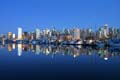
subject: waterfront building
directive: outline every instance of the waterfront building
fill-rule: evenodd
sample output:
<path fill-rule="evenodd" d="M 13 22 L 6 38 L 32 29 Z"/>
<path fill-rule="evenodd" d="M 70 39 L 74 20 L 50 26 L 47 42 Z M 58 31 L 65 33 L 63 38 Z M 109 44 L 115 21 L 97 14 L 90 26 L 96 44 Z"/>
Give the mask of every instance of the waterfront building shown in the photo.
<path fill-rule="evenodd" d="M 12 32 L 8 32 L 8 39 L 11 40 L 13 39 L 13 33 Z"/>
<path fill-rule="evenodd" d="M 74 30 L 73 28 L 73 40 L 80 40 L 80 29 L 79 28 L 75 28 Z"/>
<path fill-rule="evenodd" d="M 29 38 L 29 33 L 27 32 L 23 32 L 23 36 L 22 34 L 23 40 L 28 40 Z"/>
<path fill-rule="evenodd" d="M 13 34 L 12 37 L 14 39 L 16 39 L 16 34 Z"/>
<path fill-rule="evenodd" d="M 22 40 L 22 28 L 19 27 L 18 30 L 18 40 Z"/>
<path fill-rule="evenodd" d="M 40 38 L 40 31 L 41 33 L 40 29 L 36 29 L 35 32 L 36 30 L 36 39 L 39 40 Z"/>
<path fill-rule="evenodd" d="M 108 37 L 109 33 L 108 29 L 109 31 L 108 26 L 106 23 L 104 26 L 104 36 L 106 39 L 110 37 L 109 36 Z"/>

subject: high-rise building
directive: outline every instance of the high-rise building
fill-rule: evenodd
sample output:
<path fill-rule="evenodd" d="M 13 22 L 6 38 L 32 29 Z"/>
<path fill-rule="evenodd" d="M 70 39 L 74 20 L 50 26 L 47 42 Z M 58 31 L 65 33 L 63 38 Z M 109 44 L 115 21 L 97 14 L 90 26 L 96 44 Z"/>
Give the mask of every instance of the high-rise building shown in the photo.
<path fill-rule="evenodd" d="M 117 38 L 120 38 L 120 28 L 118 29 L 117 30 Z"/>
<path fill-rule="evenodd" d="M 18 30 L 18 40 L 22 40 L 22 28 L 19 27 Z"/>
<path fill-rule="evenodd" d="M 45 35 L 47 39 L 52 36 L 51 35 L 50 29 L 46 29 L 45 31 Z"/>
<path fill-rule="evenodd" d="M 104 36 L 103 32 L 104 33 L 102 26 L 100 29 L 99 27 L 98 35 L 98 39 L 101 40 L 102 40 Z"/>
<path fill-rule="evenodd" d="M 104 26 L 104 37 L 106 38 L 110 38 L 108 37 L 109 33 L 108 26 L 106 23 Z"/>
<path fill-rule="evenodd" d="M 13 33 L 12 32 L 8 32 L 8 39 L 11 40 L 13 39 Z"/>
<path fill-rule="evenodd" d="M 47 30 L 46 28 L 45 33 L 47 36 L 50 31 L 49 29 L 48 29 Z"/>
<path fill-rule="evenodd" d="M 30 32 L 29 40 L 30 39 L 31 40 L 36 39 L 36 33 L 34 32 Z"/>
<path fill-rule="evenodd" d="M 48 33 L 48 34 L 49 39 L 52 35 L 52 32 L 50 30 Z"/>
<path fill-rule="evenodd" d="M 14 33 L 12 36 L 12 41 L 15 42 L 16 42 L 16 35 Z"/>
<path fill-rule="evenodd" d="M 87 32 L 87 37 L 85 38 L 90 39 L 91 39 L 92 36 L 93 38 L 92 29 L 90 28 L 85 31 L 87 31 L 86 34 Z"/>
<path fill-rule="evenodd" d="M 112 28 L 109 28 L 109 37 L 112 38 L 113 34 Z"/>
<path fill-rule="evenodd" d="M 23 35 L 22 36 L 24 40 L 28 40 L 29 39 L 29 35 L 28 32 L 23 32 Z"/>
<path fill-rule="evenodd" d="M 2 36 L 2 41 L 5 41 L 6 39 L 6 35 L 4 34 L 0 35 Z"/>
<path fill-rule="evenodd" d="M 86 30 L 88 31 L 87 32 L 86 43 L 90 44 L 94 42 L 95 38 L 94 35 L 95 37 L 95 35 L 91 28 L 90 28 Z"/>
<path fill-rule="evenodd" d="M 82 31 L 81 29 L 80 36 L 80 37 L 83 41 L 86 40 L 87 34 L 87 32 L 84 28 Z"/>
<path fill-rule="evenodd" d="M 75 28 L 74 30 L 73 28 L 73 40 L 80 40 L 80 29 L 79 28 Z"/>
<path fill-rule="evenodd" d="M 14 33 L 12 36 L 13 39 L 16 39 L 16 35 Z"/>
<path fill-rule="evenodd" d="M 36 39 L 38 39 L 39 41 L 40 37 L 40 30 L 38 29 L 36 29 Z"/>

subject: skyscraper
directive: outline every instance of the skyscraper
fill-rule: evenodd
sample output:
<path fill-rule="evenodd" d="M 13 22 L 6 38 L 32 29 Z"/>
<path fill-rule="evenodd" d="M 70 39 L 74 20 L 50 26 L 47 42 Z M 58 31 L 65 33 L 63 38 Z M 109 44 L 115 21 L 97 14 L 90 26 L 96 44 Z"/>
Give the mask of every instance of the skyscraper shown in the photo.
<path fill-rule="evenodd" d="M 18 30 L 18 40 L 22 40 L 22 28 L 19 27 Z"/>
<path fill-rule="evenodd" d="M 108 29 L 108 25 L 106 23 L 104 26 L 104 37 L 107 38 L 108 38 L 109 33 Z"/>

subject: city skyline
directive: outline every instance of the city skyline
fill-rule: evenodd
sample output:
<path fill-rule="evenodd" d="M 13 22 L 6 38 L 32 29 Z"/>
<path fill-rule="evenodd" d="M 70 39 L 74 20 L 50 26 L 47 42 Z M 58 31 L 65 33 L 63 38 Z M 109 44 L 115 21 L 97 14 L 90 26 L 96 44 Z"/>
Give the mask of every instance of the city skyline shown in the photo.
<path fill-rule="evenodd" d="M 6 34 L 1 34 L 0 33 L 1 37 L 5 37 L 10 40 L 12 39 L 15 40 L 15 39 L 18 40 L 22 40 L 26 39 L 27 40 L 31 39 L 35 39 L 39 40 L 43 38 L 44 39 L 55 39 L 56 37 L 56 40 L 59 39 L 58 41 L 63 40 L 69 41 L 72 40 L 74 41 L 79 40 L 84 40 L 82 41 L 89 39 L 96 40 L 100 40 L 114 38 L 120 38 L 119 32 L 120 34 L 120 28 L 110 27 L 109 28 L 108 24 L 103 25 L 105 26 L 99 27 L 98 31 L 97 29 L 96 31 L 91 28 L 83 29 L 75 27 L 73 28 L 65 28 L 61 30 L 57 30 L 54 26 L 52 29 L 47 28 L 45 29 L 41 29 L 37 28 L 33 31 L 32 32 L 28 32 L 23 30 L 22 27 L 18 27 L 18 31 L 16 35 L 14 32 L 9 32 Z"/>
<path fill-rule="evenodd" d="M 38 29 L 38 28 L 31 32 L 24 31 L 21 27 L 18 27 L 18 32 L 17 36 L 16 34 L 12 32 L 7 32 L 9 33 L 5 35 L 5 34 L 0 35 L 0 44 L 2 47 L 6 47 L 7 44 L 8 48 L 8 51 L 12 51 L 12 50 L 16 49 L 17 46 L 18 50 L 18 56 L 21 56 L 24 49 L 26 50 L 33 51 L 37 53 L 40 53 L 40 50 L 43 53 L 48 54 L 53 52 L 54 53 L 53 51 L 58 52 L 64 53 L 64 49 L 63 51 L 62 49 L 63 52 L 62 52 L 56 48 L 57 49 L 52 51 L 52 48 L 48 49 L 51 46 L 55 46 L 59 48 L 59 46 L 63 47 L 66 46 L 65 49 L 68 45 L 68 47 L 65 52 L 68 51 L 68 53 L 72 52 L 75 53 L 76 51 L 74 52 L 74 49 L 71 48 L 68 50 L 69 47 L 74 46 L 72 47 L 77 47 L 76 50 L 78 48 L 77 53 L 79 54 L 75 55 L 73 53 L 73 57 L 75 57 L 84 52 L 84 47 L 90 47 L 89 51 L 84 53 L 90 52 L 90 54 L 97 52 L 101 52 L 101 54 L 105 52 L 105 54 L 111 53 L 112 55 L 115 52 L 115 56 L 117 53 L 115 51 L 119 51 L 120 43 L 120 28 L 109 28 L 108 24 L 103 25 L 105 26 L 99 28 L 97 31 L 93 31 L 91 28 L 85 29 L 76 28 L 64 29 L 60 31 L 55 28 L 55 27 L 52 29 L 51 30 L 47 28 L 42 30 Z M 47 48 L 40 49 L 40 46 L 50 46 Z M 106 61 L 108 58 L 107 56 L 103 56 Z M 110 49 L 113 48 L 115 49 Z M 70 50 L 72 49 L 73 51 Z M 47 51 L 45 50 L 47 49 Z M 83 52 L 81 52 L 82 50 Z M 87 51 L 87 48 L 86 49 Z M 92 51 L 94 52 L 91 52 Z"/>

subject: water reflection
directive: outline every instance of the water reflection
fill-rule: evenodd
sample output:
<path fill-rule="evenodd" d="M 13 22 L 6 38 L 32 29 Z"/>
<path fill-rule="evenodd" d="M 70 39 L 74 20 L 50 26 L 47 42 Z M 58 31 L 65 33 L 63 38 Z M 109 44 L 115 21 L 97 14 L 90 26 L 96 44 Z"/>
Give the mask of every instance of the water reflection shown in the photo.
<path fill-rule="evenodd" d="M 17 49 L 18 53 L 18 56 L 24 55 L 21 53 L 25 52 L 30 51 L 38 55 L 40 54 L 51 55 L 53 58 L 54 56 L 54 55 L 58 54 L 62 54 L 63 56 L 65 55 L 69 55 L 74 57 L 75 58 L 81 55 L 88 55 L 97 54 L 100 58 L 101 56 L 104 60 L 108 60 L 108 58 L 116 56 L 120 56 L 120 47 L 107 47 L 101 48 L 94 46 L 84 46 L 80 45 L 76 46 L 70 45 L 63 45 L 65 46 L 61 45 L 56 45 L 58 46 L 52 45 L 41 45 L 37 44 L 39 45 L 25 44 L 5 44 L 0 46 L 2 47 L 0 48 L 8 48 L 8 51 L 11 52 L 13 50 Z"/>

